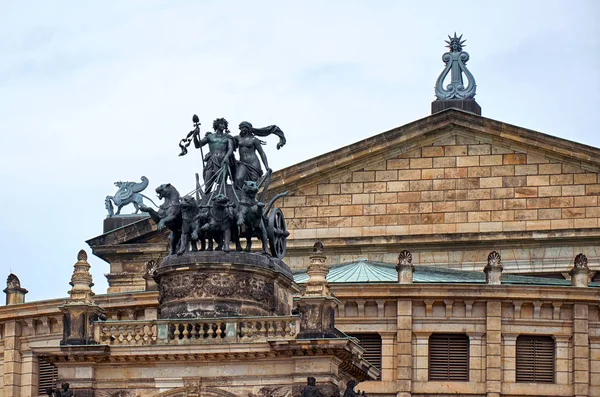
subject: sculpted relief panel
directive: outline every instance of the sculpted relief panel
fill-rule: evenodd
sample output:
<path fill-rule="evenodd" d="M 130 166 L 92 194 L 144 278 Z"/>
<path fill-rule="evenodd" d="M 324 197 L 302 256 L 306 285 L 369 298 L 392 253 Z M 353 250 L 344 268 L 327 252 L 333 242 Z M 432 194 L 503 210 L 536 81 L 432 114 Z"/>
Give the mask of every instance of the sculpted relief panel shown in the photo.
<path fill-rule="evenodd" d="M 273 282 L 257 277 L 245 274 L 225 273 L 190 273 L 186 274 L 173 274 L 162 277 L 159 284 L 160 300 L 160 304 L 179 300 L 185 298 L 212 298 L 216 297 L 223 298 L 228 298 L 249 299 L 265 305 L 270 305 L 273 299 L 274 293 L 274 287 Z"/>

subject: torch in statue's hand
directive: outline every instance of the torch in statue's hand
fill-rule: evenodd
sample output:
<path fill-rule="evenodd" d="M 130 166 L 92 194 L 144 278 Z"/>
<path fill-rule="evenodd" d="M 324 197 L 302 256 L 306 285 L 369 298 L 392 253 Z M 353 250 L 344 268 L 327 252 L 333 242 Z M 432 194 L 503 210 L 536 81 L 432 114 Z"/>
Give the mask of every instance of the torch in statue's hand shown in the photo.
<path fill-rule="evenodd" d="M 200 133 L 200 128 L 201 122 L 200 124 L 199 118 L 195 113 L 193 116 L 194 129 L 188 133 L 186 137 L 180 141 L 179 146 L 181 148 L 181 152 L 178 156 L 183 156 L 189 153 L 187 149 L 191 143 L 194 136 L 198 137 Z"/>

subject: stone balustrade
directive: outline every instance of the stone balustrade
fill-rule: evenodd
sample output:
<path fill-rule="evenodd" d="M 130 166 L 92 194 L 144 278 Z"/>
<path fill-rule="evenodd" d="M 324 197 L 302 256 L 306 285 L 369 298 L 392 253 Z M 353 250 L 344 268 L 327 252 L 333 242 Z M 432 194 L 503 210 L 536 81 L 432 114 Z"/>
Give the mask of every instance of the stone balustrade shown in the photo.
<path fill-rule="evenodd" d="M 238 343 L 251 343 L 264 342 L 270 340 L 292 340 L 296 338 L 298 327 L 298 317 L 292 316 L 227 318 L 217 319 L 185 319 L 118 321 L 99 321 L 94 323 L 94 338 L 97 343 L 116 346 L 123 345 L 130 346 L 134 345 L 195 344 Z"/>

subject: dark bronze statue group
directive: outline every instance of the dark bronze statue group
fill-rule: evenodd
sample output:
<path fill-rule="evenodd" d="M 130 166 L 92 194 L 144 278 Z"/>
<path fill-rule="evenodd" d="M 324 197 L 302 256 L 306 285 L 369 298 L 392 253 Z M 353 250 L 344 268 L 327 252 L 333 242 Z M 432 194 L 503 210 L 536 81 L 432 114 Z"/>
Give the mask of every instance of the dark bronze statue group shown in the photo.
<path fill-rule="evenodd" d="M 302 391 L 300 397 L 327 397 L 319 388 L 316 384 L 316 378 L 312 377 L 307 377 L 307 385 Z M 347 382 L 346 389 L 342 397 L 367 397 L 367 395 L 359 390 L 358 392 L 354 390 L 358 383 L 352 379 Z M 339 391 L 336 387 L 336 391 L 333 397 L 337 396 L 339 397 Z"/>
<path fill-rule="evenodd" d="M 61 388 L 46 388 L 45 392 L 47 396 L 56 397 L 74 397 L 74 394 L 72 390 L 70 390 L 70 384 L 68 383 L 62 383 Z"/>
<path fill-rule="evenodd" d="M 270 181 L 272 171 L 269 167 L 267 158 L 262 148 L 266 143 L 258 138 L 273 135 L 279 136 L 278 149 L 285 145 L 286 141 L 283 131 L 275 125 L 263 128 L 254 128 L 248 121 L 239 124 L 240 133 L 236 137 L 230 134 L 227 121 L 221 117 L 213 122 L 213 131 L 201 137 L 199 117 L 193 116 L 194 129 L 180 142 L 181 156 L 186 155 L 191 142 L 202 154 L 204 185 L 200 184 L 198 174 L 195 191 L 182 197 L 175 187 L 167 183 L 156 188 L 157 196 L 165 201 L 156 210 L 140 202 L 136 203 L 140 210 L 147 213 L 157 224 L 158 230 L 170 229 L 170 255 L 179 255 L 200 250 L 216 250 L 229 251 L 232 244 L 238 252 L 242 250 L 240 239 L 246 238 L 246 251 L 252 251 L 252 239 L 257 238 L 261 242 L 263 254 L 283 258 L 285 251 L 285 243 L 288 235 L 282 210 L 273 207 L 276 200 L 286 195 L 286 192 L 275 195 L 267 204 L 263 203 Z M 208 144 L 208 152 L 205 156 L 202 148 Z M 262 170 L 261 161 L 266 169 L 266 173 Z"/>

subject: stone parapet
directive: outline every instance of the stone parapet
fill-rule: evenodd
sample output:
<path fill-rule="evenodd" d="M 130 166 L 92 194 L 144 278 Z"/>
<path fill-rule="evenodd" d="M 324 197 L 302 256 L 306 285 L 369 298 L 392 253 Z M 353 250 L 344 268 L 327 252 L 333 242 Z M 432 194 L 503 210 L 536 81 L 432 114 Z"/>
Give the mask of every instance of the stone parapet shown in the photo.
<path fill-rule="evenodd" d="M 201 344 L 260 343 L 268 340 L 277 341 L 294 340 L 298 331 L 299 316 L 275 316 L 271 317 L 245 317 L 210 319 L 190 319 L 142 321 L 106 321 L 96 322 L 94 338 L 96 343 L 114 346 L 176 345 Z"/>

